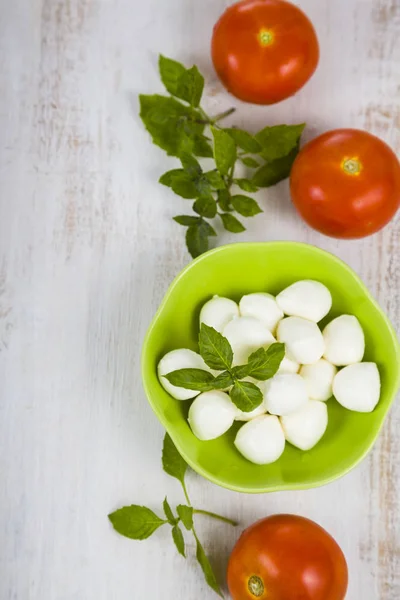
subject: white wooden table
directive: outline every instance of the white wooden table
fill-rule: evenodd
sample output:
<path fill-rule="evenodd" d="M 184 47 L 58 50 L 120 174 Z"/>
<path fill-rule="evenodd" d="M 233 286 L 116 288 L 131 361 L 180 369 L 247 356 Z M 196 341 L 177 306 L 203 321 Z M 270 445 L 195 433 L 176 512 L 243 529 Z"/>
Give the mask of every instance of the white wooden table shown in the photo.
<path fill-rule="evenodd" d="M 316 25 L 323 57 L 316 75 L 298 96 L 268 109 L 241 104 L 227 95 L 213 73 L 208 50 L 212 26 L 229 1 L 217 0 L 0 0 L 0 600 L 122 600 L 215 598 L 204 582 L 192 556 L 185 564 L 163 530 L 146 542 L 133 542 L 115 534 L 106 518 L 109 511 L 128 503 L 142 503 L 158 509 L 167 492 L 172 503 L 183 500 L 178 484 L 161 471 L 160 456 L 163 431 L 145 400 L 140 377 L 140 350 L 144 333 L 171 280 L 189 260 L 181 229 L 170 218 L 184 207 L 183 202 L 157 183 L 158 175 L 176 164 L 150 141 L 139 119 L 137 94 L 161 91 L 156 68 L 158 52 L 199 65 L 208 78 L 206 105 L 215 113 L 236 105 L 235 123 L 254 130 L 268 124 L 308 121 L 307 139 L 332 127 L 357 126 L 378 134 L 400 153 L 400 0 L 298 0 Z M 316 519 L 334 535 L 345 551 L 350 567 L 349 600 L 398 600 L 400 596 L 400 407 L 395 405 L 373 452 L 355 471 L 330 486 L 312 491 L 250 496 L 225 491 L 192 474 L 188 483 L 195 504 L 239 519 L 243 526 L 274 512 L 294 512 Z M 399 330 L 400 322 L 400 216 L 380 234 L 358 242 L 335 241 L 319 235 L 301 223 L 291 207 L 286 182 L 262 195 L 265 215 L 249 220 L 246 234 L 222 236 L 219 241 L 292 239 L 312 243 L 339 255 L 361 275 Z M 199 530 L 221 578 L 238 532 L 227 526 L 200 520 Z"/>

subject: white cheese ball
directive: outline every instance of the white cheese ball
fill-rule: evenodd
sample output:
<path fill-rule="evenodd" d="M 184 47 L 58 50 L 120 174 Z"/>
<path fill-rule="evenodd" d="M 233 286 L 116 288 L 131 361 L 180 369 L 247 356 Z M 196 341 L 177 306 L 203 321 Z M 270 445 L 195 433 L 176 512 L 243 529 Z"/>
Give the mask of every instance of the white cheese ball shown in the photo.
<path fill-rule="evenodd" d="M 332 297 L 330 292 L 327 287 L 318 281 L 310 280 L 303 280 L 294 283 L 282 291 L 276 298 L 278 305 L 286 315 L 301 317 L 312 321 L 316 323 L 326 316 L 330 310 L 332 305 Z"/>
<path fill-rule="evenodd" d="M 235 421 L 249 421 L 257 417 L 266 413 L 267 411 L 264 398 L 260 405 L 253 410 L 248 412 L 242 411 L 239 409 L 237 409 L 237 413 L 235 417 Z M 258 381 L 250 377 L 244 379 L 244 381 L 248 381 L 256 385 L 261 390 L 264 396 L 265 388 L 265 381 Z"/>
<path fill-rule="evenodd" d="M 232 425 L 237 411 L 237 407 L 232 402 L 226 393 L 219 391 L 210 391 L 200 394 L 194 401 L 189 410 L 188 420 L 191 428 L 195 436 L 199 439 L 204 441 L 214 439 L 224 434 Z"/>
<path fill-rule="evenodd" d="M 263 323 L 253 317 L 239 317 L 231 320 L 226 326 L 223 331 L 223 335 L 228 339 L 234 353 L 233 364 L 236 365 L 246 364 L 248 359 L 249 355 L 257 350 L 261 347 L 267 347 L 275 342 L 275 338 Z"/>
<path fill-rule="evenodd" d="M 264 415 L 256 418 L 243 425 L 238 432 L 234 443 L 239 452 L 248 460 L 256 464 L 268 464 L 276 461 L 282 455 L 285 445 L 285 437 L 281 426 L 277 417 L 268 415 Z"/>
<path fill-rule="evenodd" d="M 216 295 L 210 300 L 203 305 L 200 314 L 200 325 L 203 323 L 213 328 L 222 334 L 223 329 L 232 318 L 239 315 L 239 308 L 236 302 L 230 299 L 224 297 L 220 297 Z"/>
<path fill-rule="evenodd" d="M 188 368 L 202 369 L 209 372 L 210 370 L 200 355 L 193 351 L 188 349 L 176 349 L 166 354 L 160 361 L 158 365 L 158 375 L 160 383 L 171 396 L 178 400 L 185 400 L 193 398 L 201 392 L 199 391 L 191 390 L 180 387 L 174 386 L 163 376 L 177 370 Z"/>
<path fill-rule="evenodd" d="M 325 433 L 328 423 L 328 413 L 326 403 L 315 400 L 309 400 L 304 406 L 297 411 L 289 415 L 280 418 L 281 424 L 287 441 L 301 450 L 305 451 L 309 450 L 316 445 Z"/>
<path fill-rule="evenodd" d="M 337 401 L 344 407 L 353 411 L 368 413 L 373 411 L 379 401 L 381 385 L 379 371 L 376 364 L 372 362 L 365 362 L 347 366 L 338 372 L 333 382 L 333 393 Z"/>
<path fill-rule="evenodd" d="M 332 395 L 332 386 L 333 380 L 337 372 L 337 368 L 326 360 L 322 358 L 314 364 L 308 365 L 303 365 L 300 370 L 300 375 L 305 379 L 309 398 L 316 400 L 325 401 L 329 399 Z"/>
<path fill-rule="evenodd" d="M 235 417 L 236 422 L 237 421 L 241 421 L 245 422 L 249 421 L 266 413 L 267 412 L 264 401 L 260 405 L 253 410 L 248 412 L 245 412 L 238 409 L 238 411 Z"/>
<path fill-rule="evenodd" d="M 280 416 L 289 414 L 297 410 L 308 402 L 307 388 L 304 380 L 299 374 L 277 374 L 265 382 L 265 392 L 264 399 L 266 408 L 269 413 Z"/>
<path fill-rule="evenodd" d="M 285 353 L 285 355 L 281 362 L 279 369 L 278 368 L 278 373 L 294 373 L 292 374 L 298 373 L 300 368 L 300 364 L 290 359 Z"/>
<path fill-rule="evenodd" d="M 286 344 L 286 350 L 288 357 L 301 364 L 311 364 L 317 361 L 322 357 L 325 348 L 323 336 L 317 324 L 309 320 L 298 317 L 287 317 L 279 322 L 277 332 L 278 341 Z"/>
<path fill-rule="evenodd" d="M 271 332 L 274 332 L 278 323 L 284 316 L 282 311 L 277 304 L 275 297 L 267 293 L 254 293 L 243 296 L 239 303 L 239 307 L 241 316 L 248 316 L 256 318 L 262 322 Z"/>
<path fill-rule="evenodd" d="M 357 317 L 350 315 L 341 315 L 329 323 L 323 330 L 323 335 L 325 346 L 324 358 L 336 366 L 345 366 L 361 362 L 364 355 L 365 347 L 365 340 L 363 331 Z"/>

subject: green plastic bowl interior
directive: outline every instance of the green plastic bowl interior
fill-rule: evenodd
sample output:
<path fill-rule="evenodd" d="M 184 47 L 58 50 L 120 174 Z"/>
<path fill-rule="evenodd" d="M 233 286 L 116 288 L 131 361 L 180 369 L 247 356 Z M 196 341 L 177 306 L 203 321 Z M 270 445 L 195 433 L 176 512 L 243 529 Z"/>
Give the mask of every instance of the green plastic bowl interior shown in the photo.
<path fill-rule="evenodd" d="M 400 383 L 400 353 L 399 344 L 388 319 L 356 274 L 341 260 L 313 246 L 290 242 L 232 244 L 209 252 L 189 264 L 173 282 L 148 331 L 144 344 L 142 358 L 142 375 L 146 394 L 155 413 L 170 435 L 183 457 L 194 470 L 214 483 L 233 490 L 251 493 L 260 493 L 280 490 L 309 488 L 325 484 L 345 474 L 358 464 L 374 444 Z M 170 350 L 183 347 L 197 350 L 199 312 L 202 305 L 215 294 L 238 300 L 246 293 L 264 291 L 276 294 L 291 283 L 305 278 L 319 280 L 330 289 L 333 297 L 333 308 L 322 324 L 341 314 L 353 314 L 357 316 L 365 332 L 366 344 L 365 360 L 376 362 L 381 374 L 382 386 L 380 402 L 371 414 L 349 412 L 332 399 L 328 402 L 329 424 L 325 436 L 311 451 L 302 452 L 288 444 L 281 458 L 275 464 L 260 466 L 250 463 L 239 454 L 233 443 L 239 424 L 235 424 L 224 436 L 209 442 L 200 441 L 192 434 L 186 418 L 191 401 L 182 402 L 172 399 L 164 390 L 158 380 L 156 370 L 159 359 Z"/>

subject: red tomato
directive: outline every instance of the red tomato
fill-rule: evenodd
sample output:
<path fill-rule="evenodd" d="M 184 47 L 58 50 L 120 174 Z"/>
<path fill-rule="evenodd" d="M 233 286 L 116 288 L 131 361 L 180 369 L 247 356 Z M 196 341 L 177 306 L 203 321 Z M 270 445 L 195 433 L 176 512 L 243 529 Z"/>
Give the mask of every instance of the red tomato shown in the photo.
<path fill-rule="evenodd" d="M 230 557 L 227 576 L 229 590 L 233 600 L 344 600 L 347 588 L 348 576 L 346 560 L 341 550 L 333 538 L 322 528 L 313 521 L 295 515 L 277 515 L 262 520 L 247 529 L 240 537 Z"/>
<path fill-rule="evenodd" d="M 305 221 L 314 228 L 327 235 L 339 238 L 358 238 L 367 236 L 381 229 L 392 219 L 400 205 L 400 164 L 394 152 L 380 139 L 364 131 L 352 129 L 341 129 L 328 132 L 308 143 L 300 152 L 293 165 L 290 178 L 291 195 L 294 204 Z"/>
<path fill-rule="evenodd" d="M 219 78 L 228 90 L 239 99 L 256 104 L 274 104 L 296 93 L 309 79 L 316 69 L 319 58 L 319 48 L 315 30 L 306 15 L 298 8 L 292 4 L 283 0 L 244 0 L 227 8 L 215 26 L 212 39 L 212 59 Z"/>

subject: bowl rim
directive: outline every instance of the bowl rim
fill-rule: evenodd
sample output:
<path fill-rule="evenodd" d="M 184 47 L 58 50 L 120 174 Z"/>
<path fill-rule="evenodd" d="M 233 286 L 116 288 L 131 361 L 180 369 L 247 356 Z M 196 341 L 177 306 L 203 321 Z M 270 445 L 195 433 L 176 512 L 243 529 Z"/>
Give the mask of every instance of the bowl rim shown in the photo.
<path fill-rule="evenodd" d="M 359 275 L 344 261 L 332 253 L 311 244 L 289 240 L 290 241 L 240 242 L 224 245 L 208 251 L 194 259 L 175 276 L 165 293 L 163 299 L 149 325 L 142 344 L 141 361 L 141 374 L 143 386 L 147 400 L 166 432 L 171 438 L 182 457 L 191 468 L 207 480 L 223 488 L 242 493 L 257 494 L 282 491 L 290 491 L 311 489 L 323 486 L 343 477 L 360 464 L 369 453 L 374 445 L 379 435 L 400 387 L 400 368 L 394 383 L 394 389 L 391 400 L 371 442 L 360 455 L 353 462 L 336 474 L 315 480 L 311 483 L 293 483 L 285 485 L 271 485 L 263 488 L 237 485 L 228 483 L 211 474 L 188 457 L 184 448 L 170 431 L 168 430 L 162 414 L 149 391 L 145 375 L 145 359 L 146 351 L 152 332 L 174 289 L 187 272 L 211 256 L 228 251 L 234 248 L 278 247 L 287 246 L 306 248 L 336 263 L 345 270 L 359 283 L 369 300 L 381 314 L 390 333 L 396 353 L 397 360 L 400 365 L 400 344 L 393 326 L 388 317 Z"/>

